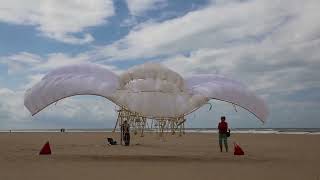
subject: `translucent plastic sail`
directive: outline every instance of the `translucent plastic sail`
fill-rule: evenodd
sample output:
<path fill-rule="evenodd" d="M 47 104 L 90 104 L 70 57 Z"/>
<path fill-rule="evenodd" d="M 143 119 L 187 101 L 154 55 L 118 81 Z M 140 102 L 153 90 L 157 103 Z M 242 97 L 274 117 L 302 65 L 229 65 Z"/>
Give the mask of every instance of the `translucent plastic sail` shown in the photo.
<path fill-rule="evenodd" d="M 211 74 L 190 76 L 185 79 L 177 73 L 159 64 L 148 63 L 131 68 L 119 76 L 108 70 L 97 65 L 89 64 L 75 65 L 59 68 L 49 73 L 38 83 L 26 92 L 25 99 L 25 105 L 31 113 L 33 115 L 49 105 L 59 100 L 70 96 L 79 95 L 96 95 L 105 97 L 120 106 L 130 111 L 138 113 L 142 116 L 153 118 L 171 118 L 182 117 L 190 113 L 205 104 L 211 99 L 215 99 L 228 102 L 240 106 L 249 111 L 262 121 L 266 120 L 268 113 L 267 108 L 263 100 L 259 98 L 253 93 L 246 89 L 244 85 L 236 81 L 223 76 Z"/>
<path fill-rule="evenodd" d="M 209 98 L 223 101 L 231 103 L 239 106 L 247 110 L 255 115 L 259 119 L 263 122 L 267 119 L 268 113 L 268 109 L 264 101 L 246 88 L 243 84 L 239 82 L 220 75 L 210 74 L 204 74 L 200 75 L 196 75 L 192 76 L 186 78 L 186 82 L 188 87 L 189 92 L 192 94 L 200 94 Z"/>
<path fill-rule="evenodd" d="M 49 105 L 57 101 L 67 97 L 78 95 L 97 95 L 102 96 L 108 98 L 114 93 L 119 86 L 119 79 L 117 75 L 110 71 L 97 65 L 89 64 L 83 64 L 77 65 L 68 66 L 56 69 L 45 76 L 40 82 L 35 85 L 25 93 L 25 98 L 24 103 L 26 107 L 31 113 L 33 115 L 37 113 Z"/>

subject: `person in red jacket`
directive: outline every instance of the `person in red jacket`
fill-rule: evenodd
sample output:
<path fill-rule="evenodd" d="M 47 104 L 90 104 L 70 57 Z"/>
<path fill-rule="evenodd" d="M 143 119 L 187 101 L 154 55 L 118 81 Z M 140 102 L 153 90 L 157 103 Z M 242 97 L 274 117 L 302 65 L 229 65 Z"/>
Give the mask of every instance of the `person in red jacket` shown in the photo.
<path fill-rule="evenodd" d="M 228 124 L 225 120 L 226 120 L 225 116 L 221 116 L 221 123 L 220 121 L 218 125 L 219 135 L 219 142 L 220 150 L 222 153 L 223 146 L 222 142 L 223 142 L 227 153 L 228 151 L 228 144 L 227 140 Z"/>

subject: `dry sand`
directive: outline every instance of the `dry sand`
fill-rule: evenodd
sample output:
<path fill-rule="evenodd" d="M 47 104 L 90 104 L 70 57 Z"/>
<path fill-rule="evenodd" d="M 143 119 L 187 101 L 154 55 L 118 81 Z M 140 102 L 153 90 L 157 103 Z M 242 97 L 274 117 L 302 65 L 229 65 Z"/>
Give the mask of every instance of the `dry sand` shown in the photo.
<path fill-rule="evenodd" d="M 227 153 L 219 153 L 216 134 L 205 134 L 189 133 L 182 137 L 167 135 L 162 140 L 155 134 L 146 134 L 144 138 L 132 136 L 132 146 L 106 146 L 106 137 L 112 137 L 117 138 L 118 134 L 108 133 L 0 133 L 0 180 L 18 179 L 33 180 L 40 179 L 53 180 L 62 179 L 67 180 L 78 179 L 128 179 L 132 180 L 141 179 L 182 179 L 186 180 L 205 179 L 231 179 L 235 180 L 240 179 L 252 180 L 257 179 L 320 180 L 320 135 L 248 134 L 233 134 L 229 141 L 231 152 Z M 241 157 L 232 155 L 232 141 L 239 142 L 247 155 Z M 48 156 L 39 156 L 38 152 L 42 146 L 49 139 L 53 154 Z"/>

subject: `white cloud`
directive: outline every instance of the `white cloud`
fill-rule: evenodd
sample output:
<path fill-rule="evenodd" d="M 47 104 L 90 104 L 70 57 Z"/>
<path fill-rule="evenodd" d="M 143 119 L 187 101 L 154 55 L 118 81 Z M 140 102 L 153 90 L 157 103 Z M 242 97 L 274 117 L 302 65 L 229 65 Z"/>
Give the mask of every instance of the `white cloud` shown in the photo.
<path fill-rule="evenodd" d="M 6 121 L 17 122 L 25 121 L 26 119 L 27 113 L 24 109 L 23 103 L 22 102 L 23 96 L 23 92 L 21 91 L 16 91 L 6 88 L 1 88 L 0 86 L 0 116 L 6 116 L 1 118 L 1 119 L 5 119 Z M 19 114 L 18 112 L 19 110 Z"/>
<path fill-rule="evenodd" d="M 91 34 L 87 33 L 82 33 L 89 27 L 97 26 L 107 22 L 107 18 L 115 14 L 112 0 L 94 0 L 90 1 L 60 0 L 30 0 L 26 1 L 16 0 L 1 0 L 0 17 L 0 21 L 10 23 L 25 25 L 35 25 L 42 35 L 62 42 L 74 44 L 82 44 L 90 42 L 94 40 Z M 81 33 L 79 37 L 76 33 Z"/>
<path fill-rule="evenodd" d="M 267 0 L 257 0 L 255 1 L 245 1 L 243 2 L 233 1 L 229 3 L 215 4 L 205 8 L 190 12 L 184 16 L 162 22 L 149 22 L 139 25 L 132 29 L 128 35 L 112 44 L 98 50 L 111 60 L 124 60 L 142 58 L 155 57 L 159 55 L 172 55 L 183 52 L 193 51 L 205 48 L 218 48 L 218 49 L 231 47 L 237 45 L 244 45 L 261 41 L 268 41 L 269 45 L 276 44 L 281 44 L 284 46 L 291 43 L 299 43 L 317 37 L 320 28 L 320 24 L 315 21 L 318 17 L 318 12 L 315 7 L 319 6 L 320 2 L 316 0 L 311 0 L 305 3 L 297 0 L 292 1 L 288 0 L 271 2 Z"/>
<path fill-rule="evenodd" d="M 34 70 L 46 71 L 50 70 L 67 65 L 77 64 L 82 63 L 88 62 L 90 61 L 90 57 L 86 54 L 79 54 L 75 56 L 70 56 L 66 54 L 62 53 L 52 53 L 47 56 L 46 60 L 41 63 L 38 64 L 33 67 Z"/>
<path fill-rule="evenodd" d="M 46 73 L 51 70 L 57 68 L 68 65 L 84 63 L 88 63 L 96 61 L 97 57 L 93 54 L 89 52 L 81 53 L 75 55 L 71 55 L 63 53 L 52 53 L 45 56 L 41 56 L 39 55 L 26 52 L 19 52 L 19 53 L 7 56 L 0 57 L 0 64 L 7 64 L 8 74 L 16 74 L 33 73 L 29 79 L 34 79 L 33 76 L 38 77 L 39 73 L 41 74 Z M 108 65 L 100 64 L 102 66 L 117 73 L 123 72 L 122 70 L 112 65 Z"/>
<path fill-rule="evenodd" d="M 67 54 L 61 53 L 51 53 L 53 54 L 48 54 L 41 63 L 36 64 L 29 70 L 33 71 L 46 73 L 49 71 L 63 66 L 76 64 L 87 63 L 93 63 L 96 59 L 95 55 L 90 53 L 83 53 L 77 54 L 73 56 Z M 111 70 L 116 73 L 123 72 L 115 66 L 111 65 L 99 64 L 101 66 L 110 70 Z"/>
<path fill-rule="evenodd" d="M 128 8 L 131 14 L 136 16 L 140 15 L 149 10 L 158 9 L 164 7 L 166 4 L 166 0 L 126 0 L 127 2 Z"/>
<path fill-rule="evenodd" d="M 41 62 L 41 60 L 42 60 L 40 56 L 30 53 L 26 52 L 21 52 L 10 56 L 4 57 L 0 57 L 0 63 L 5 64 L 7 64 L 8 68 L 8 74 L 12 74 L 20 71 L 24 69 L 22 68 L 30 67 L 30 66 Z"/>
<path fill-rule="evenodd" d="M 225 42 L 235 39 L 243 39 L 249 36 L 256 36 L 272 30 L 278 24 L 282 21 L 282 17 L 278 9 L 271 5 L 267 6 L 262 1 L 250 1 L 245 3 L 231 3 L 224 6 L 211 6 L 206 8 L 191 12 L 179 18 L 171 19 L 161 23 L 154 23 L 150 22 L 140 25 L 132 30 L 126 37 L 105 48 L 103 51 L 114 59 L 122 59 L 160 55 L 167 54 L 173 54 L 178 52 L 196 49 L 213 47 L 218 46 L 223 46 Z"/>
<path fill-rule="evenodd" d="M 320 80 L 316 77 L 320 76 L 318 69 L 320 66 L 320 54 L 317 47 L 320 47 L 320 41 L 316 45 L 313 41 L 297 48 L 295 44 L 284 46 L 279 46 L 267 47 L 263 44 L 245 45 L 222 49 L 204 49 L 193 51 L 187 56 L 181 54 L 179 55 L 172 56 L 163 61 L 164 64 L 179 72 L 184 75 L 186 74 L 207 73 L 217 73 L 224 74 L 247 84 L 251 89 L 260 92 L 262 96 L 266 93 L 276 95 L 274 94 L 284 93 L 288 94 L 307 89 L 316 88 L 320 88 Z"/>

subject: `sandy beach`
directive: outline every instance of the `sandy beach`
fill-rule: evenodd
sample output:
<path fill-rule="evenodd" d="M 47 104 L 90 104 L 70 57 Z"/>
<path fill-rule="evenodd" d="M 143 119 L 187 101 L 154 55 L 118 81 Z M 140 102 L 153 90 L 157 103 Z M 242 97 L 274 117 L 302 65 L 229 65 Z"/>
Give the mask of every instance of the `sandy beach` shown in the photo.
<path fill-rule="evenodd" d="M 230 152 L 219 153 L 216 134 L 187 133 L 184 137 L 166 135 L 162 140 L 154 133 L 147 134 L 142 138 L 132 135 L 132 145 L 128 147 L 119 145 L 113 146 L 106 145 L 106 137 L 112 137 L 118 140 L 118 133 L 0 133 L 1 146 L 0 151 L 0 179 L 50 179 L 54 180 L 61 179 L 130 179 L 134 180 L 143 179 L 186 179 L 244 179 L 248 180 L 259 179 L 297 179 L 320 180 L 320 135 L 267 134 L 233 134 L 229 140 Z M 53 154 L 48 156 L 39 156 L 38 153 L 42 146 L 49 139 Z M 232 141 L 239 142 L 247 155 L 240 156 L 233 156 Z"/>

